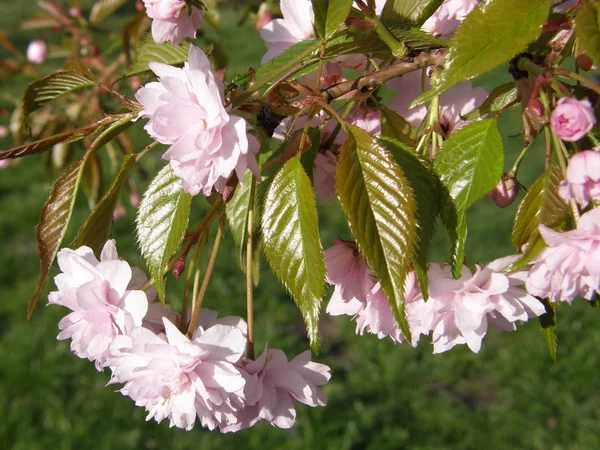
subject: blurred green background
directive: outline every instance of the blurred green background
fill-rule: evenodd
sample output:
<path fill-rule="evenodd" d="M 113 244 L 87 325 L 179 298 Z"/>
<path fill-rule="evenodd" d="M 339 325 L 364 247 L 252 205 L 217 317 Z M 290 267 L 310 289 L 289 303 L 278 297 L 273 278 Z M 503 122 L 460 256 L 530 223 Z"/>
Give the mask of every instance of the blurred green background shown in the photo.
<path fill-rule="evenodd" d="M 287 432 L 262 424 L 230 436 L 197 428 L 189 432 L 169 428 L 168 423 L 145 422 L 145 412 L 110 387 L 104 387 L 110 374 L 97 372 L 92 363 L 76 358 L 69 350 L 69 341 L 56 341 L 57 324 L 67 311 L 59 307 L 45 308 L 45 295 L 30 321 L 24 320 L 27 301 L 34 289 L 38 273 L 34 228 L 52 182 L 45 169 L 44 156 L 27 158 L 15 166 L 0 172 L 0 340 L 0 449 L 207 449 L 218 448 L 277 449 L 450 449 L 590 449 L 599 448 L 600 389 L 600 313 L 581 301 L 558 309 L 559 363 L 552 363 L 542 339 L 539 323 L 534 319 L 514 333 L 497 333 L 490 329 L 478 356 L 462 346 L 436 356 L 426 338 L 415 349 L 370 335 L 356 336 L 350 318 L 322 316 L 322 353 L 314 359 L 332 367 L 332 381 L 323 389 L 330 400 L 325 408 L 312 409 L 299 404 L 297 425 Z M 256 295 L 257 347 L 262 348 L 265 341 L 293 356 L 308 348 L 300 316 L 283 289 L 263 264 Z M 510 253 L 509 237 L 516 204 L 504 211 L 483 199 L 469 213 L 468 263 L 486 262 Z M 230 239 L 222 247 L 204 306 L 219 310 L 221 315 L 245 314 L 244 276 L 232 261 L 236 258 Z M 258 64 L 265 46 L 250 25 L 239 26 L 240 10 L 225 7 L 222 12 L 223 26 L 217 34 L 230 58 L 229 72 L 235 74 Z M 2 2 L 0 30 L 7 32 L 22 50 L 36 33 L 18 31 L 18 20 L 33 12 L 30 2 Z M 134 242 L 134 210 L 123 197 L 128 214 L 116 222 L 113 231 L 121 257 L 143 267 Z M 338 205 L 320 204 L 322 235 L 325 249 L 335 237 L 350 238 Z M 506 165 L 510 167 L 522 145 L 522 137 L 507 137 L 519 133 L 519 112 L 513 111 L 500 121 L 507 150 Z M 22 76 L 1 85 L 1 108 L 9 107 L 6 97 L 19 96 L 30 79 Z M 527 158 L 519 180 L 528 186 L 539 172 L 540 148 L 535 148 Z M 437 261 L 447 261 L 448 241 L 439 229 L 431 252 Z M 489 88 L 510 78 L 503 68 L 475 82 Z M 79 226 L 87 215 L 86 202 L 81 198 L 71 228 Z M 198 223 L 207 202 L 197 197 L 190 227 Z M 170 279 L 171 300 L 176 304 L 182 288 Z M 133 133 L 139 137 L 140 150 L 148 141 L 138 123 Z M 0 149 L 9 148 L 9 139 L 2 139 Z M 152 167 L 162 165 L 158 151 Z M 9 117 L 0 117 L 1 124 L 6 124 Z M 64 244 L 71 242 L 73 229 Z"/>

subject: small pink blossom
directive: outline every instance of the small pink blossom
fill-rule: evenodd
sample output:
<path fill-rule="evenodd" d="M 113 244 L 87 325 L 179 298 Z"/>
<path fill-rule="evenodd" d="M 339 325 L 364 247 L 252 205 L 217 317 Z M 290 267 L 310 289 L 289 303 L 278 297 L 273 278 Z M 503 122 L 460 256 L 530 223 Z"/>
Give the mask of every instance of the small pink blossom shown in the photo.
<path fill-rule="evenodd" d="M 269 44 L 268 49 L 261 61 L 261 65 L 272 59 L 293 45 L 304 40 L 315 38 L 314 27 L 314 13 L 311 0 L 281 0 L 280 6 L 283 17 L 282 19 L 275 19 L 270 22 L 260 30 L 261 38 Z"/>
<path fill-rule="evenodd" d="M 168 319 L 163 318 L 165 333 L 158 335 L 145 327 L 137 327 L 127 336 L 120 336 L 111 343 L 111 357 L 107 362 L 113 373 L 109 384 L 120 383 L 125 385 L 119 392 L 132 398 L 138 406 L 143 406 L 148 412 L 147 420 L 154 418 L 158 423 L 167 417 L 171 425 L 189 430 L 193 427 L 197 416 L 203 426 L 212 429 L 237 423 L 236 412 L 244 406 L 246 378 L 235 365 L 245 351 L 246 341 L 243 329 L 227 324 L 217 323 L 207 328 L 198 327 L 191 340 L 184 335 Z"/>
<path fill-rule="evenodd" d="M 596 293 L 600 294 L 600 208 L 595 208 L 582 215 L 579 220 L 577 229 L 561 233 L 552 230 L 543 225 L 539 225 L 539 230 L 547 246 L 537 257 L 526 281 L 526 288 L 529 294 L 548 299 L 553 302 L 564 301 L 571 303 L 575 297 L 580 296 L 590 300 Z"/>
<path fill-rule="evenodd" d="M 440 104 L 439 119 L 443 130 L 449 135 L 471 122 L 460 118 L 472 111 L 486 99 L 488 94 L 482 87 L 473 87 L 469 81 L 454 85 L 440 96 Z M 422 93 L 421 83 L 422 71 L 414 71 L 388 82 L 389 88 L 398 92 L 398 96 L 390 100 L 389 107 L 403 117 L 412 125 L 416 127 L 420 126 L 427 113 L 427 107 L 423 105 L 409 110 L 409 106 L 416 97 Z"/>
<path fill-rule="evenodd" d="M 571 97 L 562 97 L 558 102 L 551 115 L 551 127 L 554 133 L 561 139 L 568 142 L 574 142 L 584 137 L 586 133 L 592 129 L 596 122 L 596 119 L 591 104 L 587 99 L 581 100 Z"/>
<path fill-rule="evenodd" d="M 26 52 L 27 60 L 34 64 L 42 64 L 48 59 L 49 53 L 48 47 L 45 41 L 41 40 L 35 40 L 30 42 L 27 48 Z"/>
<path fill-rule="evenodd" d="M 381 111 L 377 108 L 362 106 L 350 115 L 347 120 L 349 124 L 359 127 L 371 135 L 381 135 Z"/>
<path fill-rule="evenodd" d="M 77 250 L 63 249 L 57 254 L 57 260 L 62 273 L 55 277 L 55 283 L 59 291 L 49 293 L 49 303 L 68 307 L 72 312 L 60 321 L 58 340 L 72 338 L 71 349 L 78 357 L 95 361 L 97 369 L 101 370 L 107 358 L 109 346 L 115 337 L 129 333 L 134 327 L 141 326 L 148 309 L 148 299 L 145 293 L 134 288 L 135 282 L 132 269 L 127 262 L 118 259 L 114 241 L 110 240 L 104 245 L 99 262 L 89 247 L 81 247 Z"/>
<path fill-rule="evenodd" d="M 182 69 L 159 63 L 150 63 L 149 67 L 158 75 L 160 81 L 147 84 L 136 93 L 136 98 L 145 108 L 139 115 L 150 119 L 145 127 L 151 137 L 164 144 L 172 145 L 162 157 L 169 161 L 174 173 L 182 179 L 184 190 L 194 196 L 201 191 L 208 197 L 214 189 L 222 193 L 230 177 L 235 172 L 239 180 L 243 180 L 247 168 L 251 169 L 258 179 L 259 173 L 254 154 L 259 150 L 258 141 L 246 132 L 247 125 L 244 119 L 235 115 L 230 115 L 223 105 L 224 98 L 223 85 L 210 70 L 210 64 L 205 54 L 198 47 L 190 46 L 189 60 Z"/>
<path fill-rule="evenodd" d="M 591 201 L 600 200 L 600 153 L 593 150 L 586 150 L 575 154 L 570 158 L 566 174 L 566 179 L 561 182 L 559 188 L 559 195 L 568 202 L 573 199 L 582 207 L 586 207 Z"/>
<path fill-rule="evenodd" d="M 313 176 L 314 190 L 317 197 L 325 201 L 334 201 L 336 197 L 335 186 L 335 175 L 337 164 L 337 157 L 329 150 L 324 153 L 318 153 L 314 161 Z"/>
<path fill-rule="evenodd" d="M 169 41 L 176 47 L 185 37 L 196 38 L 196 30 L 202 26 L 204 12 L 198 8 L 192 7 L 192 13 L 188 19 L 186 8 L 186 4 L 184 0 L 144 0 L 147 15 L 153 19 L 151 32 L 154 40 L 159 44 Z"/>
<path fill-rule="evenodd" d="M 284 429 L 289 429 L 294 425 L 296 418 L 294 399 L 310 407 L 325 406 L 327 402 L 327 398 L 318 387 L 327 384 L 330 378 L 330 368 L 323 364 L 316 363 L 311 361 L 311 351 L 306 351 L 288 362 L 286 355 L 282 350 L 265 348 L 261 356 L 254 361 L 250 360 L 242 360 L 237 366 L 247 374 L 248 382 L 246 406 L 236 414 L 238 419 L 237 423 L 222 428 L 222 432 L 230 432 L 253 426 L 260 420 L 264 420 L 273 426 Z"/>

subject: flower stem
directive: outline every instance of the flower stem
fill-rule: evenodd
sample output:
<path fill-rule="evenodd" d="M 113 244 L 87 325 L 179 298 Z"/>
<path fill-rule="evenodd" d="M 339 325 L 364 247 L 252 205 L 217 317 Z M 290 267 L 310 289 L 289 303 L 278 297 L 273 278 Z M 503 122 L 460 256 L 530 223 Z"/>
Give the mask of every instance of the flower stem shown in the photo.
<path fill-rule="evenodd" d="M 253 297 L 253 272 L 252 268 L 253 258 L 253 239 L 254 217 L 254 210 L 255 202 L 254 202 L 256 182 L 253 178 L 250 193 L 250 199 L 248 207 L 247 225 L 246 260 L 246 285 L 247 307 L 247 323 L 248 327 L 247 342 L 247 349 L 246 354 L 248 359 L 255 360 L 254 339 Z"/>
<path fill-rule="evenodd" d="M 192 307 L 192 315 L 187 333 L 190 338 L 195 333 L 198 318 L 202 303 L 204 297 L 210 280 L 222 236 L 221 226 L 218 226 L 213 247 L 203 280 L 199 293 Z"/>

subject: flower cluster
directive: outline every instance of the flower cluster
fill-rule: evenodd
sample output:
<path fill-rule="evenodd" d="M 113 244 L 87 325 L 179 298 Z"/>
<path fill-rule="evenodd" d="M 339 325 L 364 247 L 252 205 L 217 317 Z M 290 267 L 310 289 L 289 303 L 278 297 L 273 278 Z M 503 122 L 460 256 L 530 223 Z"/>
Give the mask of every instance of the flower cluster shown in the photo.
<path fill-rule="evenodd" d="M 434 353 L 444 352 L 459 344 L 467 344 L 473 352 L 479 352 L 482 340 L 487 331 L 488 322 L 501 331 L 515 331 L 517 322 L 524 322 L 545 312 L 544 306 L 534 297 L 518 286 L 524 285 L 527 272 L 503 273 L 502 271 L 514 261 L 513 257 L 497 260 L 485 267 L 476 266 L 476 273 L 471 273 L 467 266 L 463 266 L 463 275 L 459 280 L 454 279 L 449 266 L 432 263 L 429 270 L 429 299 L 425 301 L 420 291 L 414 272 L 408 274 L 404 286 L 406 315 L 412 337 L 411 345 L 416 346 L 420 336 L 432 333 Z M 402 342 L 404 338 L 395 320 L 387 299 L 375 277 L 353 244 L 337 241 L 326 251 L 327 281 L 336 287 L 326 311 L 332 315 L 353 315 L 357 322 L 357 333 L 366 331 L 376 335 L 381 339 L 388 336 L 396 342 Z"/>
<path fill-rule="evenodd" d="M 327 383 L 330 377 L 328 366 L 311 362 L 309 350 L 288 362 L 282 350 L 266 349 L 256 361 L 245 359 L 247 325 L 239 316 L 218 319 L 215 311 L 202 310 L 199 317 L 199 325 L 191 337 L 183 334 L 178 327 L 184 320 L 178 315 L 154 302 L 155 292 L 138 290 L 147 281 L 144 273 L 118 258 L 114 241 L 107 241 L 98 261 L 89 247 L 82 247 L 76 250 L 64 249 L 57 254 L 61 272 L 55 279 L 58 290 L 49 294 L 49 303 L 64 306 L 72 311 L 60 322 L 58 339 L 71 338 L 71 348 L 77 356 L 94 361 L 98 370 L 108 367 L 113 372 L 109 384 L 124 384 L 120 391 L 148 411 L 147 420 L 153 418 L 158 422 L 168 418 L 170 425 L 190 430 L 198 417 L 203 427 L 229 432 L 249 427 L 263 420 L 276 427 L 289 428 L 296 422 L 294 399 L 309 406 L 324 406 L 327 399 L 318 387 Z"/>
<path fill-rule="evenodd" d="M 223 106 L 224 98 L 222 82 L 211 72 L 208 59 L 201 49 L 190 45 L 189 60 L 182 69 L 159 63 L 150 63 L 149 67 L 160 79 L 156 82 L 151 82 L 136 92 L 136 99 L 145 107 L 139 115 L 150 119 L 145 127 L 150 136 L 157 141 L 171 146 L 162 158 L 169 161 L 174 173 L 182 179 L 184 190 L 194 196 L 202 191 L 204 195 L 209 196 L 214 189 L 222 193 L 230 177 L 235 172 L 239 180 L 243 180 L 246 169 L 250 168 L 258 179 L 260 177 L 254 155 L 259 149 L 258 143 L 253 136 L 248 134 L 246 121 L 240 117 L 230 114 Z"/>
<path fill-rule="evenodd" d="M 174 47 L 187 37 L 194 38 L 196 35 L 196 30 L 201 27 L 204 15 L 203 11 L 195 7 L 191 7 L 191 13 L 188 18 L 186 3 L 184 0 L 143 0 L 147 15 L 153 19 L 151 30 L 153 39 L 158 43 L 171 42 Z"/>

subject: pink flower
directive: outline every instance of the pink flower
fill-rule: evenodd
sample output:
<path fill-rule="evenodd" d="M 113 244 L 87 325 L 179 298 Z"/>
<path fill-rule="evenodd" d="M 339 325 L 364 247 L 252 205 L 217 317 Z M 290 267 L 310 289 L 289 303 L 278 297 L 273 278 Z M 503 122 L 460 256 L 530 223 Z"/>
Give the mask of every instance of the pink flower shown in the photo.
<path fill-rule="evenodd" d="M 453 279 L 450 267 L 432 264 L 429 270 L 429 299 L 427 303 L 432 303 L 434 317 L 431 326 L 433 333 L 434 354 L 449 350 L 458 344 L 466 344 L 475 353 L 479 352 L 482 340 L 486 333 L 489 320 L 502 331 L 515 330 L 514 321 L 526 321 L 529 317 L 540 316 L 545 310 L 541 303 L 518 287 L 524 282 L 524 273 L 508 274 L 498 272 L 510 264 L 513 259 L 498 260 L 483 268 L 477 266 L 474 275 L 463 265 L 463 276 L 457 280 Z"/>
<path fill-rule="evenodd" d="M 499 208 L 505 208 L 511 205 L 515 200 L 518 194 L 519 186 L 513 174 L 508 174 L 500 180 L 494 189 L 486 196 L 495 203 Z"/>
<path fill-rule="evenodd" d="M 322 364 L 311 362 L 311 351 L 306 351 L 289 362 L 284 352 L 276 349 L 270 349 L 266 348 L 260 357 L 254 361 L 248 360 L 243 360 L 237 365 L 249 376 L 246 405 L 237 415 L 237 423 L 222 428 L 222 432 L 230 432 L 253 426 L 260 420 L 264 420 L 273 426 L 285 429 L 291 428 L 294 424 L 296 419 L 295 400 L 312 407 L 327 405 L 327 399 L 317 386 L 326 385 L 330 378 L 329 367 Z"/>
<path fill-rule="evenodd" d="M 196 38 L 196 30 L 202 25 L 204 12 L 198 8 L 192 7 L 192 13 L 190 17 L 187 16 L 186 5 L 184 0 L 144 0 L 147 15 L 153 19 L 152 26 L 152 34 L 154 41 L 160 44 L 169 41 L 176 47 L 185 37 Z"/>
<path fill-rule="evenodd" d="M 326 281 L 330 284 L 335 285 L 340 287 L 340 293 L 343 299 L 348 301 L 353 298 L 357 298 L 359 301 L 364 302 L 375 284 L 376 280 L 367 265 L 366 261 L 359 253 L 355 245 L 344 241 L 335 240 L 332 247 L 324 251 L 327 272 Z"/>
<path fill-rule="evenodd" d="M 551 302 L 564 301 L 571 303 L 575 297 L 580 296 L 590 300 L 596 292 L 600 294 L 600 208 L 595 208 L 582 215 L 579 220 L 577 229 L 561 233 L 554 231 L 542 225 L 538 227 L 547 246 L 540 254 L 533 266 L 526 281 L 526 288 L 528 293 L 543 298 L 549 298 Z"/>
<path fill-rule="evenodd" d="M 109 346 L 116 336 L 129 333 L 133 328 L 142 325 L 142 321 L 148 309 L 148 299 L 143 291 L 133 289 L 132 269 L 128 263 L 118 259 L 114 241 L 110 240 L 104 245 L 99 262 L 89 247 L 81 247 L 77 250 L 63 249 L 57 255 L 58 264 L 62 272 L 54 278 L 58 291 L 49 293 L 49 303 L 68 307 L 72 312 L 60 321 L 59 326 L 61 333 L 57 336 L 60 340 L 71 338 L 71 349 L 77 356 L 96 362 L 97 369 L 101 370 L 107 358 Z"/>
<path fill-rule="evenodd" d="M 293 45 L 304 40 L 311 39 L 315 37 L 313 22 L 314 22 L 314 13 L 311 0 L 281 0 L 280 6 L 283 18 L 273 20 L 263 27 L 260 31 L 261 38 L 269 44 L 269 48 L 261 60 L 261 65 L 272 59 Z"/>
<path fill-rule="evenodd" d="M 472 111 L 487 98 L 487 92 L 481 87 L 473 88 L 470 82 L 464 82 L 455 85 L 443 93 L 440 97 L 440 104 L 439 119 L 443 130 L 449 135 L 471 122 L 460 118 Z M 422 71 L 414 71 L 388 82 L 389 88 L 398 92 L 398 96 L 390 100 L 389 107 L 403 117 L 413 126 L 419 127 L 426 115 L 427 107 L 423 105 L 413 109 L 408 109 L 411 102 L 422 93 L 421 83 Z"/>
<path fill-rule="evenodd" d="M 568 202 L 573 199 L 582 207 L 586 207 L 590 201 L 596 200 L 600 200 L 600 153 L 593 150 L 586 150 L 575 154 L 570 158 L 566 174 L 566 179 L 561 182 L 559 188 L 559 195 Z"/>
<path fill-rule="evenodd" d="M 337 165 L 337 157 L 330 151 L 328 150 L 323 153 L 318 153 L 314 161 L 313 176 L 314 190 L 317 197 L 326 201 L 334 201 L 336 197 L 335 186 L 335 173 Z"/>
<path fill-rule="evenodd" d="M 158 423 L 168 417 L 171 425 L 190 430 L 194 425 L 197 416 L 203 426 L 212 429 L 237 423 L 236 412 L 244 406 L 245 377 L 234 364 L 238 362 L 245 350 L 246 344 L 244 330 L 232 325 L 217 323 L 205 329 L 200 325 L 191 340 L 180 332 L 168 319 L 163 318 L 165 333 L 158 335 L 143 327 L 135 328 L 129 336 L 120 336 L 111 344 L 111 357 L 107 362 L 113 373 L 109 384 L 124 383 L 121 393 L 132 398 L 138 406 L 143 406 L 148 412 L 147 420 L 154 418 Z"/>
<path fill-rule="evenodd" d="M 245 171 L 249 167 L 259 179 L 258 169 L 254 155 L 258 150 L 258 143 L 246 130 L 247 124 L 243 118 L 229 114 L 223 106 L 224 97 L 222 84 L 210 70 L 210 64 L 205 54 L 198 47 L 190 46 L 189 60 L 182 69 L 158 63 L 150 63 L 149 67 L 158 75 L 160 81 L 147 84 L 136 93 L 136 98 L 145 108 L 139 115 L 150 119 L 145 128 L 151 137 L 162 143 L 172 145 L 162 157 L 169 161 L 174 173 L 182 179 L 184 190 L 194 196 L 202 191 L 204 195 L 209 196 L 213 188 L 222 193 L 229 179 L 235 171 L 239 180 L 243 180 Z"/>
<path fill-rule="evenodd" d="M 42 40 L 35 40 L 30 42 L 27 48 L 26 52 L 27 60 L 35 64 L 41 64 L 45 62 L 48 58 L 49 52 L 47 44 Z"/>
<path fill-rule="evenodd" d="M 558 102 L 551 115 L 551 127 L 553 131 L 560 139 L 570 142 L 574 142 L 584 137 L 586 133 L 592 129 L 596 122 L 596 119 L 591 104 L 587 99 L 581 100 L 571 97 L 562 97 Z"/>
<path fill-rule="evenodd" d="M 423 24 L 422 29 L 436 37 L 443 39 L 450 39 L 467 14 L 471 12 L 480 2 L 480 0 L 445 0 L 438 10 Z"/>
<path fill-rule="evenodd" d="M 364 106 L 361 107 L 350 115 L 347 120 L 350 124 L 358 127 L 364 130 L 371 135 L 381 135 L 381 112 L 379 109 L 371 107 Z"/>

